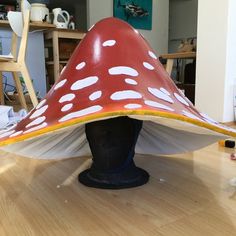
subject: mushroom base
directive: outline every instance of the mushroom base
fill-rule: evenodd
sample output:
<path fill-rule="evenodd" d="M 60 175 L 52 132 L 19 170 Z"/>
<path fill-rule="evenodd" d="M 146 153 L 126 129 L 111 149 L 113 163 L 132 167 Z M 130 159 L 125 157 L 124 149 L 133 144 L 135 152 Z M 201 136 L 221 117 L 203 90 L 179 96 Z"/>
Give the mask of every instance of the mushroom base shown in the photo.
<path fill-rule="evenodd" d="M 139 133 L 142 127 L 142 121 L 133 119 L 126 117 L 120 117 L 116 118 L 93 122 L 85 125 L 85 130 L 93 158 L 93 162 L 91 168 L 82 172 L 79 176 L 79 181 L 86 186 L 107 189 L 118 189 L 135 187 L 147 183 L 150 175 L 144 170 L 135 166 L 133 159 L 135 152 L 135 147 Z"/>

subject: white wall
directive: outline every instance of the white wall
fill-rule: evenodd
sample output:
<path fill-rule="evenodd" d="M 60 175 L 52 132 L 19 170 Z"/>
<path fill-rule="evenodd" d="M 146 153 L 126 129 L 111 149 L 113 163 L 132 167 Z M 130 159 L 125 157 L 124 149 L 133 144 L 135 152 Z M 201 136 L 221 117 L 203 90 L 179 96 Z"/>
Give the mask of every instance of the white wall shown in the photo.
<path fill-rule="evenodd" d="M 168 37 L 169 5 L 169 0 L 153 0 L 153 10 L 152 29 L 151 31 L 147 30 L 139 30 L 149 42 L 152 48 L 156 51 L 158 55 L 165 53 L 167 53 L 168 49 Z M 103 18 L 113 16 L 113 0 L 87 0 L 87 7 L 88 13 L 87 11 L 88 21 L 88 27 L 90 27 L 98 21 Z"/>
<path fill-rule="evenodd" d="M 230 0 L 229 3 L 228 27 L 227 49 L 226 68 L 226 73 L 225 90 L 224 111 L 224 115 L 223 120 L 228 121 L 236 120 L 235 119 L 233 107 L 234 106 L 236 106 L 236 105 L 233 100 L 233 96 L 235 96 L 236 90 L 236 69 L 235 71 L 236 63 L 236 18 L 235 14 L 236 8 L 236 1 L 234 0 Z"/>
<path fill-rule="evenodd" d="M 236 56 L 236 17 L 235 13 L 236 9 L 236 4 L 235 0 L 199 0 L 198 11 L 198 26 L 197 59 L 196 97 L 196 106 L 202 111 L 206 113 L 216 120 L 224 122 L 229 122 L 234 120 L 233 109 L 233 88 L 235 83 L 236 75 L 235 67 L 236 63 L 235 54 Z"/>

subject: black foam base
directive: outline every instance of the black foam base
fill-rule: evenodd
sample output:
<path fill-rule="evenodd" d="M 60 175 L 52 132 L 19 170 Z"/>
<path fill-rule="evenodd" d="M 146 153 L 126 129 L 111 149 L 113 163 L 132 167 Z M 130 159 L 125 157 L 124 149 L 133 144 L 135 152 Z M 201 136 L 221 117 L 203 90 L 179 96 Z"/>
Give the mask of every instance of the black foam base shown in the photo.
<path fill-rule="evenodd" d="M 149 179 L 149 174 L 144 170 L 135 166 L 131 166 L 133 167 L 128 168 L 120 173 L 106 173 L 98 172 L 92 168 L 86 170 L 81 173 L 80 174 L 78 178 L 81 183 L 89 187 L 99 188 L 104 189 L 119 189 L 130 188 L 139 186 L 143 185 L 147 183 Z"/>
<path fill-rule="evenodd" d="M 116 118 L 98 121 L 86 124 L 85 127 L 86 136 L 93 156 L 93 163 L 90 169 L 86 170 L 79 175 L 79 181 L 83 184 L 90 187 L 112 189 L 118 189 L 135 187 L 147 183 L 150 175 L 144 170 L 135 166 L 133 159 L 135 152 L 135 147 L 142 125 L 142 121 L 125 117 L 118 117 Z"/>

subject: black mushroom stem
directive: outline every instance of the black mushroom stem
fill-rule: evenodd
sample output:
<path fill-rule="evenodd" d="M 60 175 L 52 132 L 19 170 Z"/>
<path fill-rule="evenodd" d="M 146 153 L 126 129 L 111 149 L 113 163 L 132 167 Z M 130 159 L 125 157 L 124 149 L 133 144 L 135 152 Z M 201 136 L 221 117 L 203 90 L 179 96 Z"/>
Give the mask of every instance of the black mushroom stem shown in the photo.
<path fill-rule="evenodd" d="M 91 168 L 84 171 L 79 175 L 79 181 L 83 184 L 90 187 L 109 189 L 118 189 L 135 187 L 147 183 L 150 175 L 144 170 L 136 166 L 133 159 L 135 154 L 135 147 L 139 134 L 141 130 L 143 121 L 142 121 L 124 116 L 90 123 L 86 124 L 85 129 L 86 134 L 93 157 L 93 162 Z"/>

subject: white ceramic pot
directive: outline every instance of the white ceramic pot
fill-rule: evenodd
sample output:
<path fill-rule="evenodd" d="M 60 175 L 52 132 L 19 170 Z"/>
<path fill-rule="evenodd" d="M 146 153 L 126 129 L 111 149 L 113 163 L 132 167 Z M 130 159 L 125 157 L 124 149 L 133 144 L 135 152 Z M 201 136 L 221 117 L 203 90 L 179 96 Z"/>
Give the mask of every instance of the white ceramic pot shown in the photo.
<path fill-rule="evenodd" d="M 30 20 L 33 22 L 46 22 L 50 23 L 49 13 L 49 9 L 47 8 L 45 4 L 36 3 L 32 3 L 34 4 L 31 4 L 31 13 Z"/>

